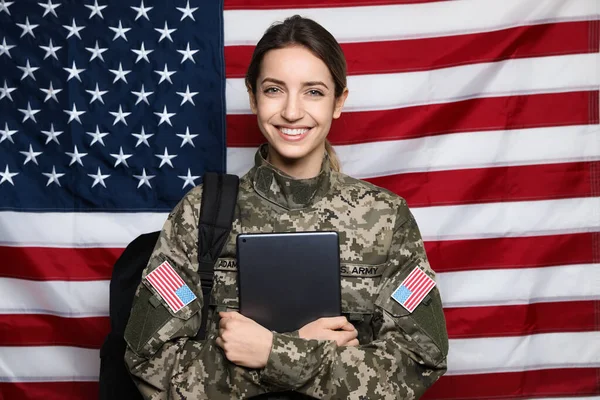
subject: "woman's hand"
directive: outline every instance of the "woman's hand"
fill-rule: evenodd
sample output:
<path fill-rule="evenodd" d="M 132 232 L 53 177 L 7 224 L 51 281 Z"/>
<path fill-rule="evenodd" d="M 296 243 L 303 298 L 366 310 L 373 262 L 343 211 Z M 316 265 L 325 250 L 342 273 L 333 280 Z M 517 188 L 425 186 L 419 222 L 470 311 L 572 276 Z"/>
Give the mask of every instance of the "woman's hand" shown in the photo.
<path fill-rule="evenodd" d="M 216 340 L 216 344 L 224 350 L 225 355 L 228 360 L 242 367 L 255 368 L 263 368 L 266 366 L 272 345 L 273 337 L 273 333 L 254 321 L 236 312 L 220 312 L 219 336 Z"/>
<path fill-rule="evenodd" d="M 302 327 L 299 331 L 299 336 L 305 339 L 328 340 L 336 341 L 338 346 L 358 346 L 357 332 L 353 325 L 345 317 L 341 316 L 339 317 L 321 318 Z"/>

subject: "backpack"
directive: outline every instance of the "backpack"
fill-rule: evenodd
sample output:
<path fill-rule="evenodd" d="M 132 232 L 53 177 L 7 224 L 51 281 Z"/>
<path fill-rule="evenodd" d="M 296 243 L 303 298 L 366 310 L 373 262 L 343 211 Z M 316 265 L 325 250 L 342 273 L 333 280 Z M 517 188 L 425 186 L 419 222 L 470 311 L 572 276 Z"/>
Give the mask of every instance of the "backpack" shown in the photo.
<path fill-rule="evenodd" d="M 99 400 L 143 399 L 132 379 L 124 361 L 124 356 L 127 344 L 124 339 L 124 332 L 129 319 L 135 293 L 141 281 L 142 272 L 146 268 L 160 233 L 160 231 L 140 235 L 127 246 L 114 265 L 110 282 L 109 311 L 111 329 L 100 350 Z M 195 338 L 203 340 L 206 332 L 207 312 L 213 281 L 213 267 L 227 240 L 231 229 L 238 194 L 239 178 L 234 175 L 207 172 L 203 179 L 203 191 L 198 228 L 198 248 L 199 274 L 201 281 L 202 293 L 205 300 L 203 304 L 201 328 Z"/>

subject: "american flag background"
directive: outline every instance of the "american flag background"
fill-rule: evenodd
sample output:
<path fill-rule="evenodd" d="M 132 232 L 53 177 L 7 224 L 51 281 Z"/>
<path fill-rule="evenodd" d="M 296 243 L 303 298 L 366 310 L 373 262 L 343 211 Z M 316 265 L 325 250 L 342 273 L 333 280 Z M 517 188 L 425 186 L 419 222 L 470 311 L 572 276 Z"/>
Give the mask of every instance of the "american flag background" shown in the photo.
<path fill-rule="evenodd" d="M 170 210 L 207 170 L 244 174 L 250 167 L 256 147 L 263 141 L 249 107 L 243 77 L 255 44 L 271 23 L 297 13 L 319 21 L 341 42 L 348 62 L 350 94 L 342 118 L 334 123 L 330 135 L 345 172 L 387 188 L 406 198 L 419 224 L 444 303 L 450 341 L 449 372 L 424 396 L 428 399 L 494 399 L 561 398 L 600 399 L 600 0 L 370 0 L 224 0 L 175 0 L 168 2 L 148 0 L 0 0 L 0 399 L 90 399 L 96 397 L 100 346 L 108 330 L 108 283 L 112 265 L 127 244 L 139 234 L 159 229 Z"/>

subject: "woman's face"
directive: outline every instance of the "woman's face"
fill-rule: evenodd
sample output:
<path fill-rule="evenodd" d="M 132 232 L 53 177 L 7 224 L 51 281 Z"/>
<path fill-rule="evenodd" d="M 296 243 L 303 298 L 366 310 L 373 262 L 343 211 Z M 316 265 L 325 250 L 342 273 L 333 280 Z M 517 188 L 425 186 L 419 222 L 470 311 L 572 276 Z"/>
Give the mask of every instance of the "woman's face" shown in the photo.
<path fill-rule="evenodd" d="M 250 93 L 250 100 L 253 112 L 257 115 L 259 128 L 269 143 L 271 163 L 275 157 L 280 162 L 288 164 L 300 162 L 317 163 L 320 168 L 325 148 L 325 140 L 330 129 L 332 119 L 339 118 L 347 94 L 347 90 L 339 99 L 335 99 L 335 87 L 333 79 L 326 64 L 301 45 L 268 51 L 263 59 L 257 83 L 256 97 Z"/>

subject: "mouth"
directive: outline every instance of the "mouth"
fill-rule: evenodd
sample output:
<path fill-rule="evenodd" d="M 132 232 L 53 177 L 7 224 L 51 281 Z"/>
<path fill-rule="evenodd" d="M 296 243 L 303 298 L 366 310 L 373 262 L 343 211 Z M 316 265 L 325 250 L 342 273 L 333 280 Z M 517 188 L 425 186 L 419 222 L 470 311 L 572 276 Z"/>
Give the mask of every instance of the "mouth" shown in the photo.
<path fill-rule="evenodd" d="M 308 135 L 308 134 L 313 128 L 305 127 L 291 128 L 287 127 L 277 126 L 277 130 L 282 138 L 287 141 L 293 142 L 301 140 Z"/>

